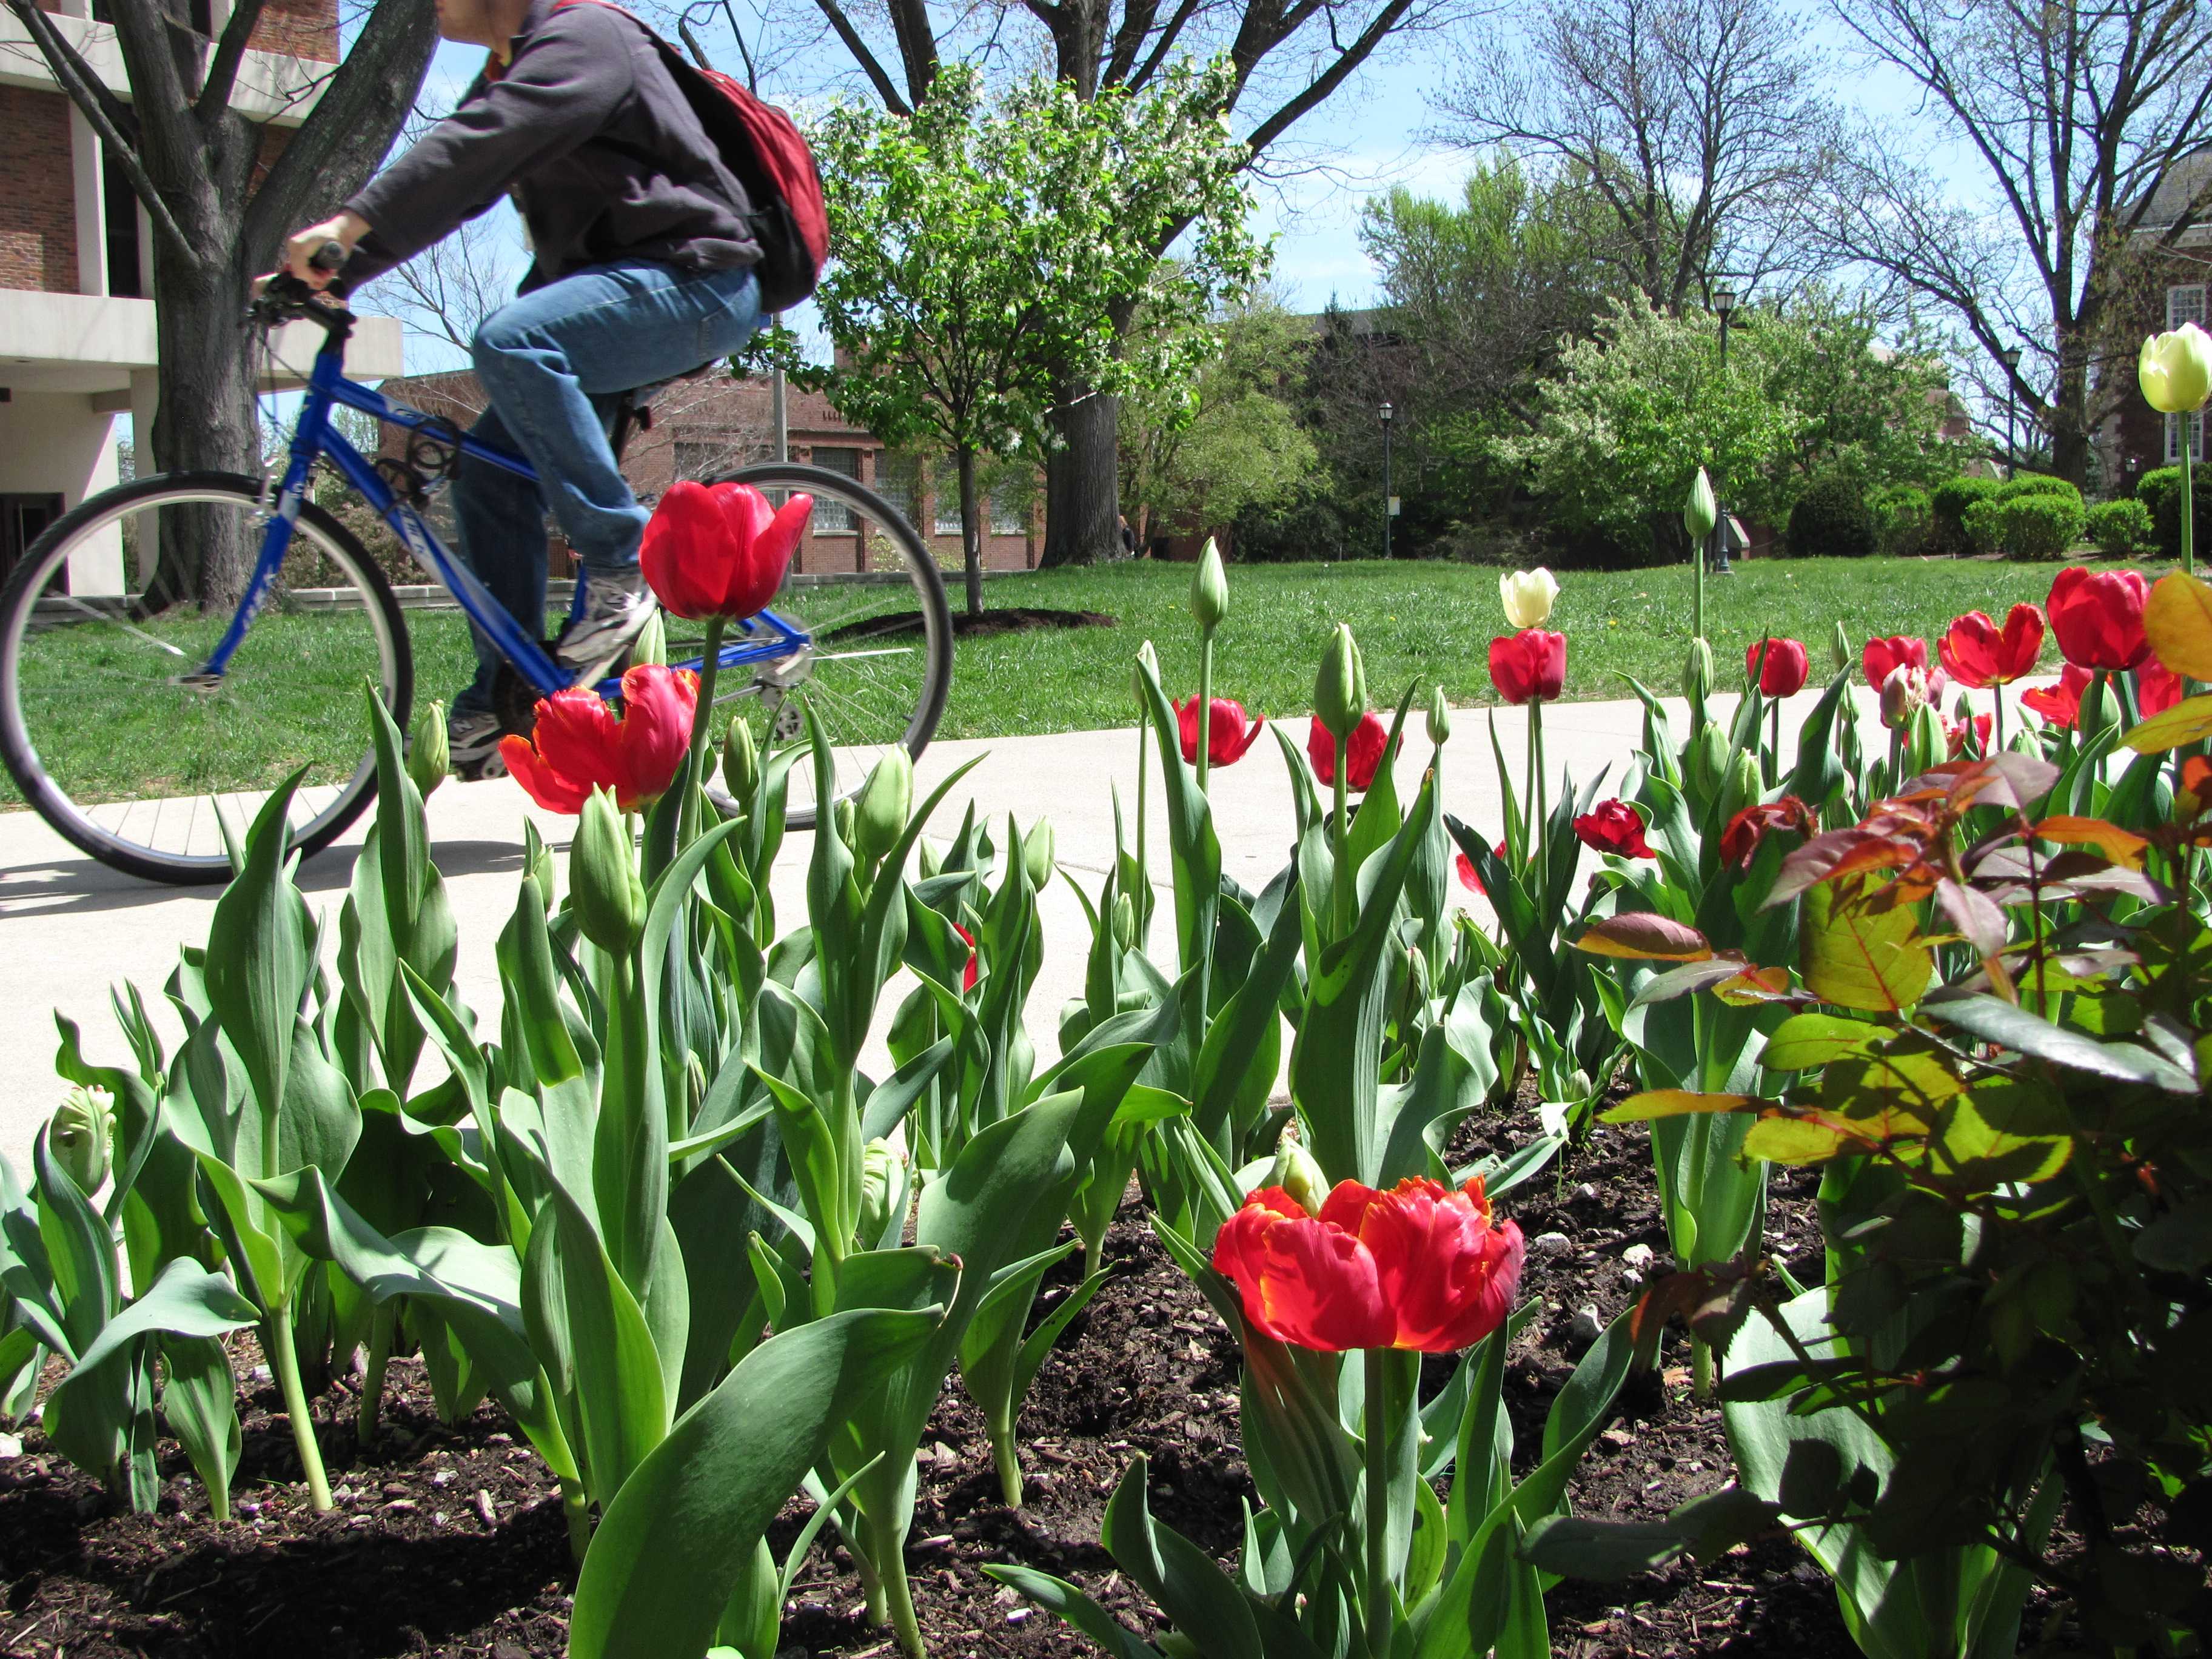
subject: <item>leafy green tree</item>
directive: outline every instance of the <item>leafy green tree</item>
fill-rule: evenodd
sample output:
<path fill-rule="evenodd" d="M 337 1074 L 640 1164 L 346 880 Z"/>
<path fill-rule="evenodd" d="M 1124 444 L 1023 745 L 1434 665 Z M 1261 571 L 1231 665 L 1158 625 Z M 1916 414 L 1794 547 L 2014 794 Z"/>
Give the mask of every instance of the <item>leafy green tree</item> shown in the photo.
<path fill-rule="evenodd" d="M 1948 407 L 1941 367 L 1922 354 L 1881 349 L 1869 319 L 1819 298 L 1781 312 L 1753 312 L 1734 324 L 1725 368 L 1720 363 L 1715 319 L 1700 311 L 1672 317 L 1638 298 L 1614 303 L 1590 337 L 1563 350 L 1557 376 L 1541 386 L 1531 428 L 1496 441 L 1498 459 L 1520 467 L 1559 528 L 1663 551 L 1679 543 L 1678 505 L 1700 465 L 1715 476 L 1731 511 L 1778 525 L 1811 476 L 1832 471 L 1851 476 L 1863 487 L 1933 479 L 1958 466 L 1956 447 L 1939 432 Z"/>
<path fill-rule="evenodd" d="M 950 453 L 959 473 L 968 611 L 981 611 L 979 457 L 1044 456 L 1060 389 L 1073 376 L 1105 396 L 1169 392 L 1192 381 L 1212 344 L 1192 324 L 1248 290 L 1259 276 L 1263 251 L 1246 229 L 1250 198 L 1239 171 L 1246 157 L 1217 117 L 1226 67 L 1170 73 L 1143 95 L 1112 91 L 1086 100 L 1051 81 L 1024 81 L 992 103 L 972 68 L 945 66 L 911 116 L 842 102 L 819 122 L 813 136 L 839 243 L 816 300 L 839 362 L 834 370 L 789 362 L 801 382 L 821 388 L 841 414 L 894 446 L 915 444 Z M 1189 213 L 1186 258 L 1164 267 L 1154 246 L 1160 215 Z M 1163 321 L 1155 335 L 1123 350 L 1122 323 L 1142 303 Z"/>
<path fill-rule="evenodd" d="M 1245 510 L 1278 501 L 1316 465 L 1316 449 L 1284 395 L 1311 342 L 1310 328 L 1273 296 L 1262 295 L 1206 322 L 1188 325 L 1219 352 L 1189 384 L 1156 384 L 1123 399 L 1120 422 L 1121 498 L 1141 541 L 1162 526 L 1189 526 L 1201 515 L 1206 526 L 1228 523 Z M 1132 336 L 1145 341 L 1152 331 L 1140 317 Z"/>

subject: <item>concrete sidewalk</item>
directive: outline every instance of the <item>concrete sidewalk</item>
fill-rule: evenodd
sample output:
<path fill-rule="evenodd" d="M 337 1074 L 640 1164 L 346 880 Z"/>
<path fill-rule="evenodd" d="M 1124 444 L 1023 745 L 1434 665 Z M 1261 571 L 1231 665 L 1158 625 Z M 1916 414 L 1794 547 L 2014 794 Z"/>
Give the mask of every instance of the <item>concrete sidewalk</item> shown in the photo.
<path fill-rule="evenodd" d="M 16 975 L 0 1006 L 0 1153 L 23 1171 L 35 1129 L 59 1101 L 62 1086 L 52 1071 L 56 1009 L 76 1019 L 95 1062 L 128 1063 L 108 1006 L 112 987 L 135 981 L 173 1037 L 178 1028 L 160 992 L 182 945 L 204 944 L 219 888 L 167 889 L 121 876 L 76 853 L 31 812 L 0 813 L 0 943 Z M 982 756 L 932 820 L 933 833 L 949 838 L 969 804 L 998 818 L 1051 819 L 1061 870 L 1094 893 L 1113 856 L 1113 790 L 1134 823 L 1138 744 L 1133 729 L 933 744 L 918 766 L 920 788 L 927 789 L 966 760 Z M 565 849 L 574 820 L 538 812 L 511 781 L 441 787 L 428 804 L 434 855 L 447 879 L 461 937 L 458 981 L 464 998 L 482 1013 L 499 1006 L 495 939 L 514 906 L 526 816 L 554 847 Z M 1274 740 L 1265 734 L 1241 763 L 1213 772 L 1211 793 L 1225 872 L 1256 890 L 1288 860 L 1292 818 L 1291 785 Z M 1553 704 L 1545 710 L 1547 751 L 1554 779 L 1562 766 L 1580 780 L 1604 769 L 1610 793 L 1626 778 L 1641 732 L 1642 706 L 1632 701 Z M 1079 902 L 1061 881 L 1042 900 L 1048 947 L 1028 1016 L 1041 1054 L 1054 1054 L 1059 1008 L 1080 989 L 1087 936 Z M 1457 712 L 1444 769 L 1445 810 L 1495 833 L 1503 821 L 1485 711 Z M 304 864 L 300 879 L 311 903 L 334 914 L 347 889 L 362 823 L 338 845 Z M 787 837 L 773 889 L 786 930 L 804 921 L 804 878 L 812 837 L 801 832 Z M 1519 787 L 1527 723 L 1521 710 L 1497 710 L 1498 738 Z M 1431 752 L 1416 716 L 1400 765 L 1401 789 L 1410 796 Z M 1151 861 L 1164 891 L 1170 870 L 1154 764 Z M 1808 690 L 1784 709 L 1784 731 L 1791 732 L 1816 699 Z M 1302 746 L 1307 722 L 1300 716 L 1284 724 Z M 1670 707 L 1679 741 L 1686 714 L 1678 701 Z M 900 994 L 895 985 L 884 1000 L 886 1018 Z"/>

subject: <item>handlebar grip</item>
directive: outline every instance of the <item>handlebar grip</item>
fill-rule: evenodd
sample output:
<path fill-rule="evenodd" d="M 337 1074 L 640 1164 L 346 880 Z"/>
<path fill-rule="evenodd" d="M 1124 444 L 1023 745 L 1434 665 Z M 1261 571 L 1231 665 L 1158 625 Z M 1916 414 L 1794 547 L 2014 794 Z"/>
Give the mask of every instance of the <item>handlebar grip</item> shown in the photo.
<path fill-rule="evenodd" d="M 309 264 L 315 269 L 335 273 L 344 266 L 349 257 L 345 250 L 338 241 L 334 239 L 325 241 L 310 258 Z"/>

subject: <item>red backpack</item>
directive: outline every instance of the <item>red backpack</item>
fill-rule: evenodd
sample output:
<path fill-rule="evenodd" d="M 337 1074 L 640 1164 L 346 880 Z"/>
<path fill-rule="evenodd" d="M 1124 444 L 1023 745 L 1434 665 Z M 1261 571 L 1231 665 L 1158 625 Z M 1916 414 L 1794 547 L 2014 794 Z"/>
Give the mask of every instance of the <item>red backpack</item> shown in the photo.
<path fill-rule="evenodd" d="M 752 206 L 752 227 L 763 255 L 757 270 L 763 312 L 781 313 L 812 293 L 830 251 L 828 216 L 819 173 L 808 145 L 788 113 L 760 100 L 736 78 L 718 70 L 699 68 L 646 23 L 611 0 L 555 0 L 554 9 L 577 3 L 600 3 L 629 17 L 652 37 L 670 74 L 684 94 L 722 161 L 745 189 Z"/>

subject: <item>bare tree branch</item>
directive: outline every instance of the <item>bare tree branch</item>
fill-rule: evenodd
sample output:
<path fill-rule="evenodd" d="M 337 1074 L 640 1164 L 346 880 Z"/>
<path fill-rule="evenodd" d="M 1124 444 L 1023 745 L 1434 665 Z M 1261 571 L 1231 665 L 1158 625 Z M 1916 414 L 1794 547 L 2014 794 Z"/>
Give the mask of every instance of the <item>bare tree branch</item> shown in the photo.
<path fill-rule="evenodd" d="M 234 0 L 234 9 L 211 58 L 194 108 L 203 117 L 226 110 L 252 35 L 264 9 L 264 0 Z"/>

